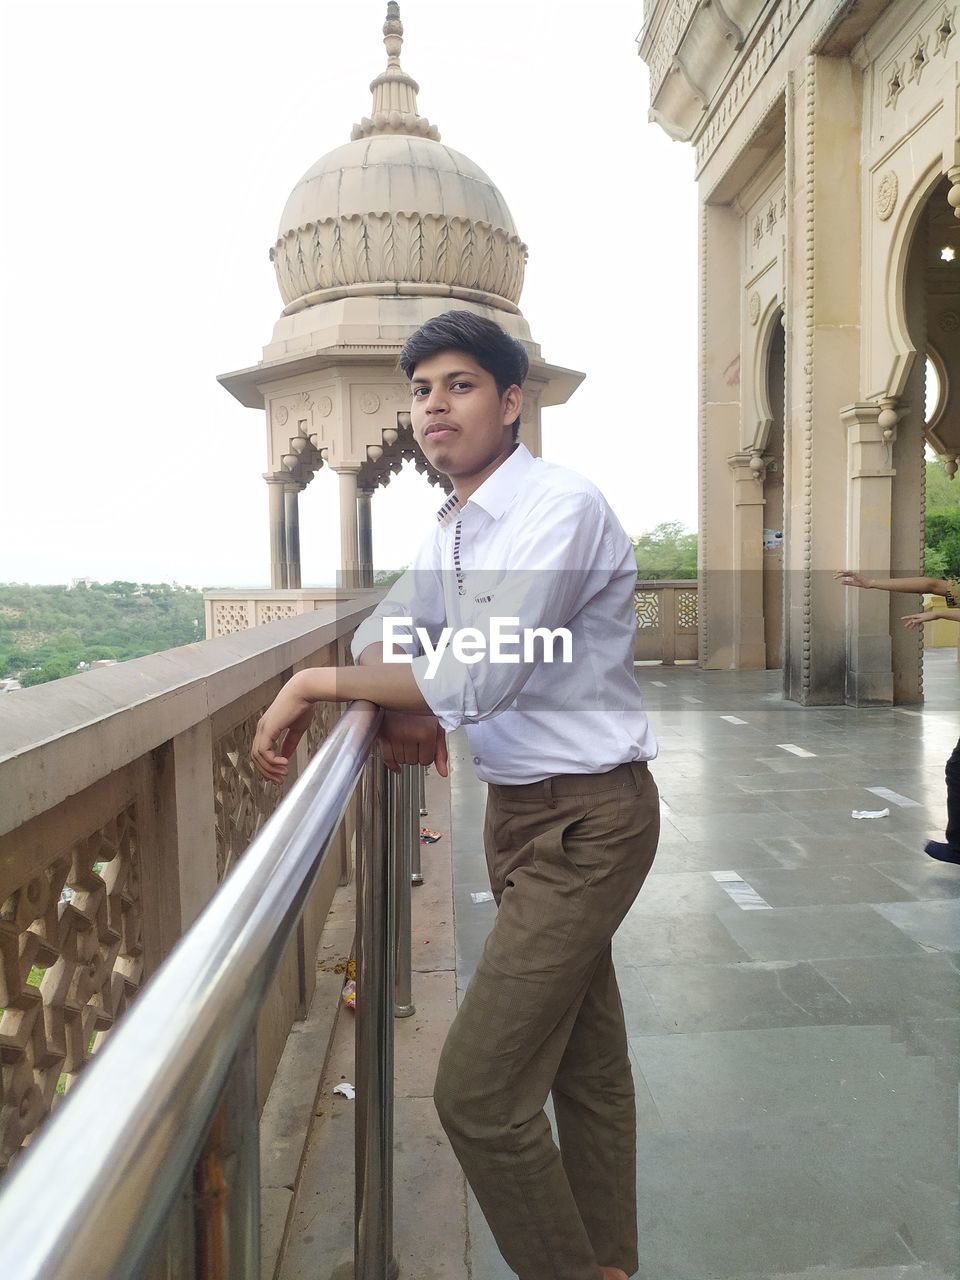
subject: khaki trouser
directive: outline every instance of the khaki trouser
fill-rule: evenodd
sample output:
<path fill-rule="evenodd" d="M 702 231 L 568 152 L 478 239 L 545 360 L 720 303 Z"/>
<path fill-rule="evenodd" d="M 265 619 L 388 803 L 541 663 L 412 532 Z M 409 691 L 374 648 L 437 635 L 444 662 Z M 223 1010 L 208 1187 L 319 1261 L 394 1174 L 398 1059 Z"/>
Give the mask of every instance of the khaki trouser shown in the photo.
<path fill-rule="evenodd" d="M 492 890 L 500 910 L 443 1050 L 434 1094 L 439 1116 L 505 1260 L 522 1280 L 600 1280 L 600 1265 L 637 1271 L 636 1130 L 634 1094 L 622 1009 L 611 957 L 611 938 L 634 900 L 652 864 L 659 832 L 659 795 L 645 764 L 632 764 L 601 775 L 561 775 L 533 785 L 489 787 L 485 827 L 485 845 Z M 543 1103 L 552 1090 L 560 1149 L 554 1143 Z"/>

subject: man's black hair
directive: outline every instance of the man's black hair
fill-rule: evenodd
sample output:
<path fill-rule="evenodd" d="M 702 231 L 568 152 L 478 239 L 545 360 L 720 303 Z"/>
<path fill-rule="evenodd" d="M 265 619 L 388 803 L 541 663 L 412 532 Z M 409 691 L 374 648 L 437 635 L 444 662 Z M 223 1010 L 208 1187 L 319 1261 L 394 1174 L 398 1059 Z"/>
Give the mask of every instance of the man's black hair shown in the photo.
<path fill-rule="evenodd" d="M 529 367 L 528 357 L 522 345 L 494 322 L 468 311 L 452 310 L 427 321 L 409 337 L 400 354 L 398 362 L 407 377 L 412 378 L 417 365 L 428 358 L 448 350 L 459 350 L 471 357 L 476 363 L 493 377 L 500 396 L 512 385 L 522 386 Z M 514 440 L 518 436 L 520 421 L 519 416 L 512 425 Z"/>

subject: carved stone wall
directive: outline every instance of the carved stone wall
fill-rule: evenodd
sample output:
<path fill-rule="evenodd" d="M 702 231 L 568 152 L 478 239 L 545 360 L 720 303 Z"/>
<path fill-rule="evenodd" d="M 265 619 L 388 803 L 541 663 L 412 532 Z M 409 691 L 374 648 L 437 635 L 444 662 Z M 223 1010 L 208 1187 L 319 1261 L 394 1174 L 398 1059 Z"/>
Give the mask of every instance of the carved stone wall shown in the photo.
<path fill-rule="evenodd" d="M 696 163 L 698 171 L 703 168 L 717 146 L 731 128 L 753 94 L 758 91 L 770 68 L 783 51 L 801 17 L 810 6 L 811 0 L 785 0 L 773 8 L 768 21 L 764 26 L 752 48 L 747 52 L 740 67 L 711 111 L 696 139 Z"/>
<path fill-rule="evenodd" d="M 215 740 L 213 755 L 214 795 L 216 814 L 217 880 L 221 882 L 276 808 L 282 796 L 281 789 L 261 776 L 252 765 L 251 752 L 258 722 L 266 707 L 266 703 Z"/>
<path fill-rule="evenodd" d="M 25 1145 L 137 993 L 216 892 L 217 884 L 279 802 L 280 790 L 254 780 L 248 754 L 256 721 L 292 670 L 304 664 L 342 662 L 354 629 L 377 597 L 358 603 L 328 591 L 326 601 L 311 601 L 314 618 L 277 619 L 268 632 L 250 627 L 223 641 L 177 649 L 75 677 L 61 689 L 48 685 L 10 695 L 4 706 L 4 749 L 0 763 L 0 1171 Z M 311 895 L 300 932 L 265 1003 L 257 1034 L 261 1097 L 265 1096 L 303 995 L 309 1001 L 317 942 L 340 872 L 350 873 L 349 845 L 334 855 Z M 314 750 L 340 711 L 332 706 L 312 732 Z M 298 767 L 308 758 L 306 741 L 298 752 Z"/>
<path fill-rule="evenodd" d="M 299 611 L 298 606 L 292 603 L 272 602 L 257 603 L 256 614 L 258 626 L 286 618 L 296 616 Z"/>
<path fill-rule="evenodd" d="M 699 628 L 698 589 L 696 583 L 665 581 L 656 582 L 638 581 L 634 595 L 634 604 L 637 623 L 637 635 L 635 645 L 635 659 L 639 661 L 660 661 L 668 666 L 677 660 L 693 661 L 698 657 Z"/>
<path fill-rule="evenodd" d="M 879 28 L 870 60 L 860 56 L 858 63 L 864 74 L 864 163 L 862 213 L 863 253 L 870 266 L 863 278 L 864 339 L 861 351 L 861 397 L 866 400 L 904 395 L 916 353 L 903 302 L 903 289 L 911 247 L 930 195 L 952 165 L 960 161 L 960 145 L 957 141 L 957 5 L 930 0 L 913 12 L 908 23 L 895 24 L 893 12 Z"/>
<path fill-rule="evenodd" d="M 228 602 L 217 601 L 213 607 L 213 629 L 211 638 L 231 634 L 248 629 L 253 624 L 248 603 L 246 601 Z"/>
<path fill-rule="evenodd" d="M 740 324 L 741 332 L 741 419 L 740 448 L 747 451 L 764 450 L 775 413 L 767 389 L 768 356 L 773 326 L 779 323 L 778 317 L 784 300 L 784 265 L 787 241 L 787 199 L 783 150 L 774 156 L 750 188 L 743 217 L 743 288 Z"/>
<path fill-rule="evenodd" d="M 53 853 L 50 863 L 5 897 L 0 910 L 0 1170 L 30 1138 L 60 1096 L 71 1084 L 140 987 L 143 960 L 142 913 L 137 810 L 132 803 L 101 828 Z"/>

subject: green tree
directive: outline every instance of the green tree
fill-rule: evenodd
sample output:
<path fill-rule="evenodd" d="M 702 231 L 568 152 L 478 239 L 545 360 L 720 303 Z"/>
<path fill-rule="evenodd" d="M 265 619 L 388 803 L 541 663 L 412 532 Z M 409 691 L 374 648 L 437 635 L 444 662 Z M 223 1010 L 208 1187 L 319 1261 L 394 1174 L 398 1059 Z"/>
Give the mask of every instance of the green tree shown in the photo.
<path fill-rule="evenodd" d="M 27 687 L 59 679 L 76 673 L 77 665 L 69 659 L 62 657 L 55 657 L 44 663 L 38 668 L 33 668 L 21 674 L 20 682 L 23 687 Z"/>
<path fill-rule="evenodd" d="M 697 555 L 698 539 L 697 534 L 686 530 L 682 522 L 663 522 L 638 537 L 632 538 L 639 578 L 653 580 L 695 579 L 697 575 Z"/>
<path fill-rule="evenodd" d="M 65 586 L 25 586 L 21 584 L 0 584 L 0 676 L 31 673 L 25 683 L 37 683 L 71 673 L 81 661 L 89 663 L 101 658 L 128 659 L 194 642 L 200 633 L 196 621 L 204 616 L 200 591 L 166 584 L 139 584 L 117 581 L 107 584 L 94 583 L 70 589 Z"/>
<path fill-rule="evenodd" d="M 960 480 L 951 480 L 946 472 L 943 459 L 938 458 L 926 462 L 925 571 L 930 576 L 951 579 L 960 578 Z"/>

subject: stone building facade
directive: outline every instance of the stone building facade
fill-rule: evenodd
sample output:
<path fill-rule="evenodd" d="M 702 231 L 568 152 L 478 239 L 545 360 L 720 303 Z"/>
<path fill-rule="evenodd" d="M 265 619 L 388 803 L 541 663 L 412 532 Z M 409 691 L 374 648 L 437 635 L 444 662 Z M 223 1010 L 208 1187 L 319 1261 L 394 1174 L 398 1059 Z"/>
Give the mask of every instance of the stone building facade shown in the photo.
<path fill-rule="evenodd" d="M 700 202 L 700 400 L 699 439 L 701 664 L 716 669 L 783 668 L 785 696 L 805 704 L 911 702 L 921 698 L 921 639 L 898 624 L 903 602 L 882 593 L 846 591 L 833 579 L 834 569 L 852 568 L 874 577 L 922 571 L 925 442 L 943 455 L 952 474 L 960 454 L 960 208 L 960 15 L 956 4 L 933 0 L 647 0 L 639 50 L 650 71 L 650 117 L 673 137 L 693 145 Z M 939 389 L 925 408 L 928 379 Z"/>
<path fill-rule="evenodd" d="M 520 436 L 533 453 L 540 453 L 542 408 L 567 401 L 584 375 L 546 362 L 519 308 L 527 251 L 501 192 L 474 162 L 441 141 L 438 129 L 418 112 L 418 85 L 399 64 L 403 35 L 398 4 L 390 0 L 383 30 L 388 66 L 371 82 L 372 111 L 353 128 L 351 140 L 320 158 L 294 187 L 281 215 L 277 240 L 270 250 L 284 307 L 258 364 L 220 377 L 221 383 L 243 404 L 266 413 L 272 588 L 300 588 L 299 495 L 324 464 L 338 472 L 341 534 L 341 584 L 351 587 L 373 584 L 371 494 L 410 458 L 436 484 L 447 483 L 430 468 L 411 434 L 408 386 L 396 363 L 406 337 L 429 318 L 458 307 L 492 318 L 525 345 L 530 361 Z"/>

